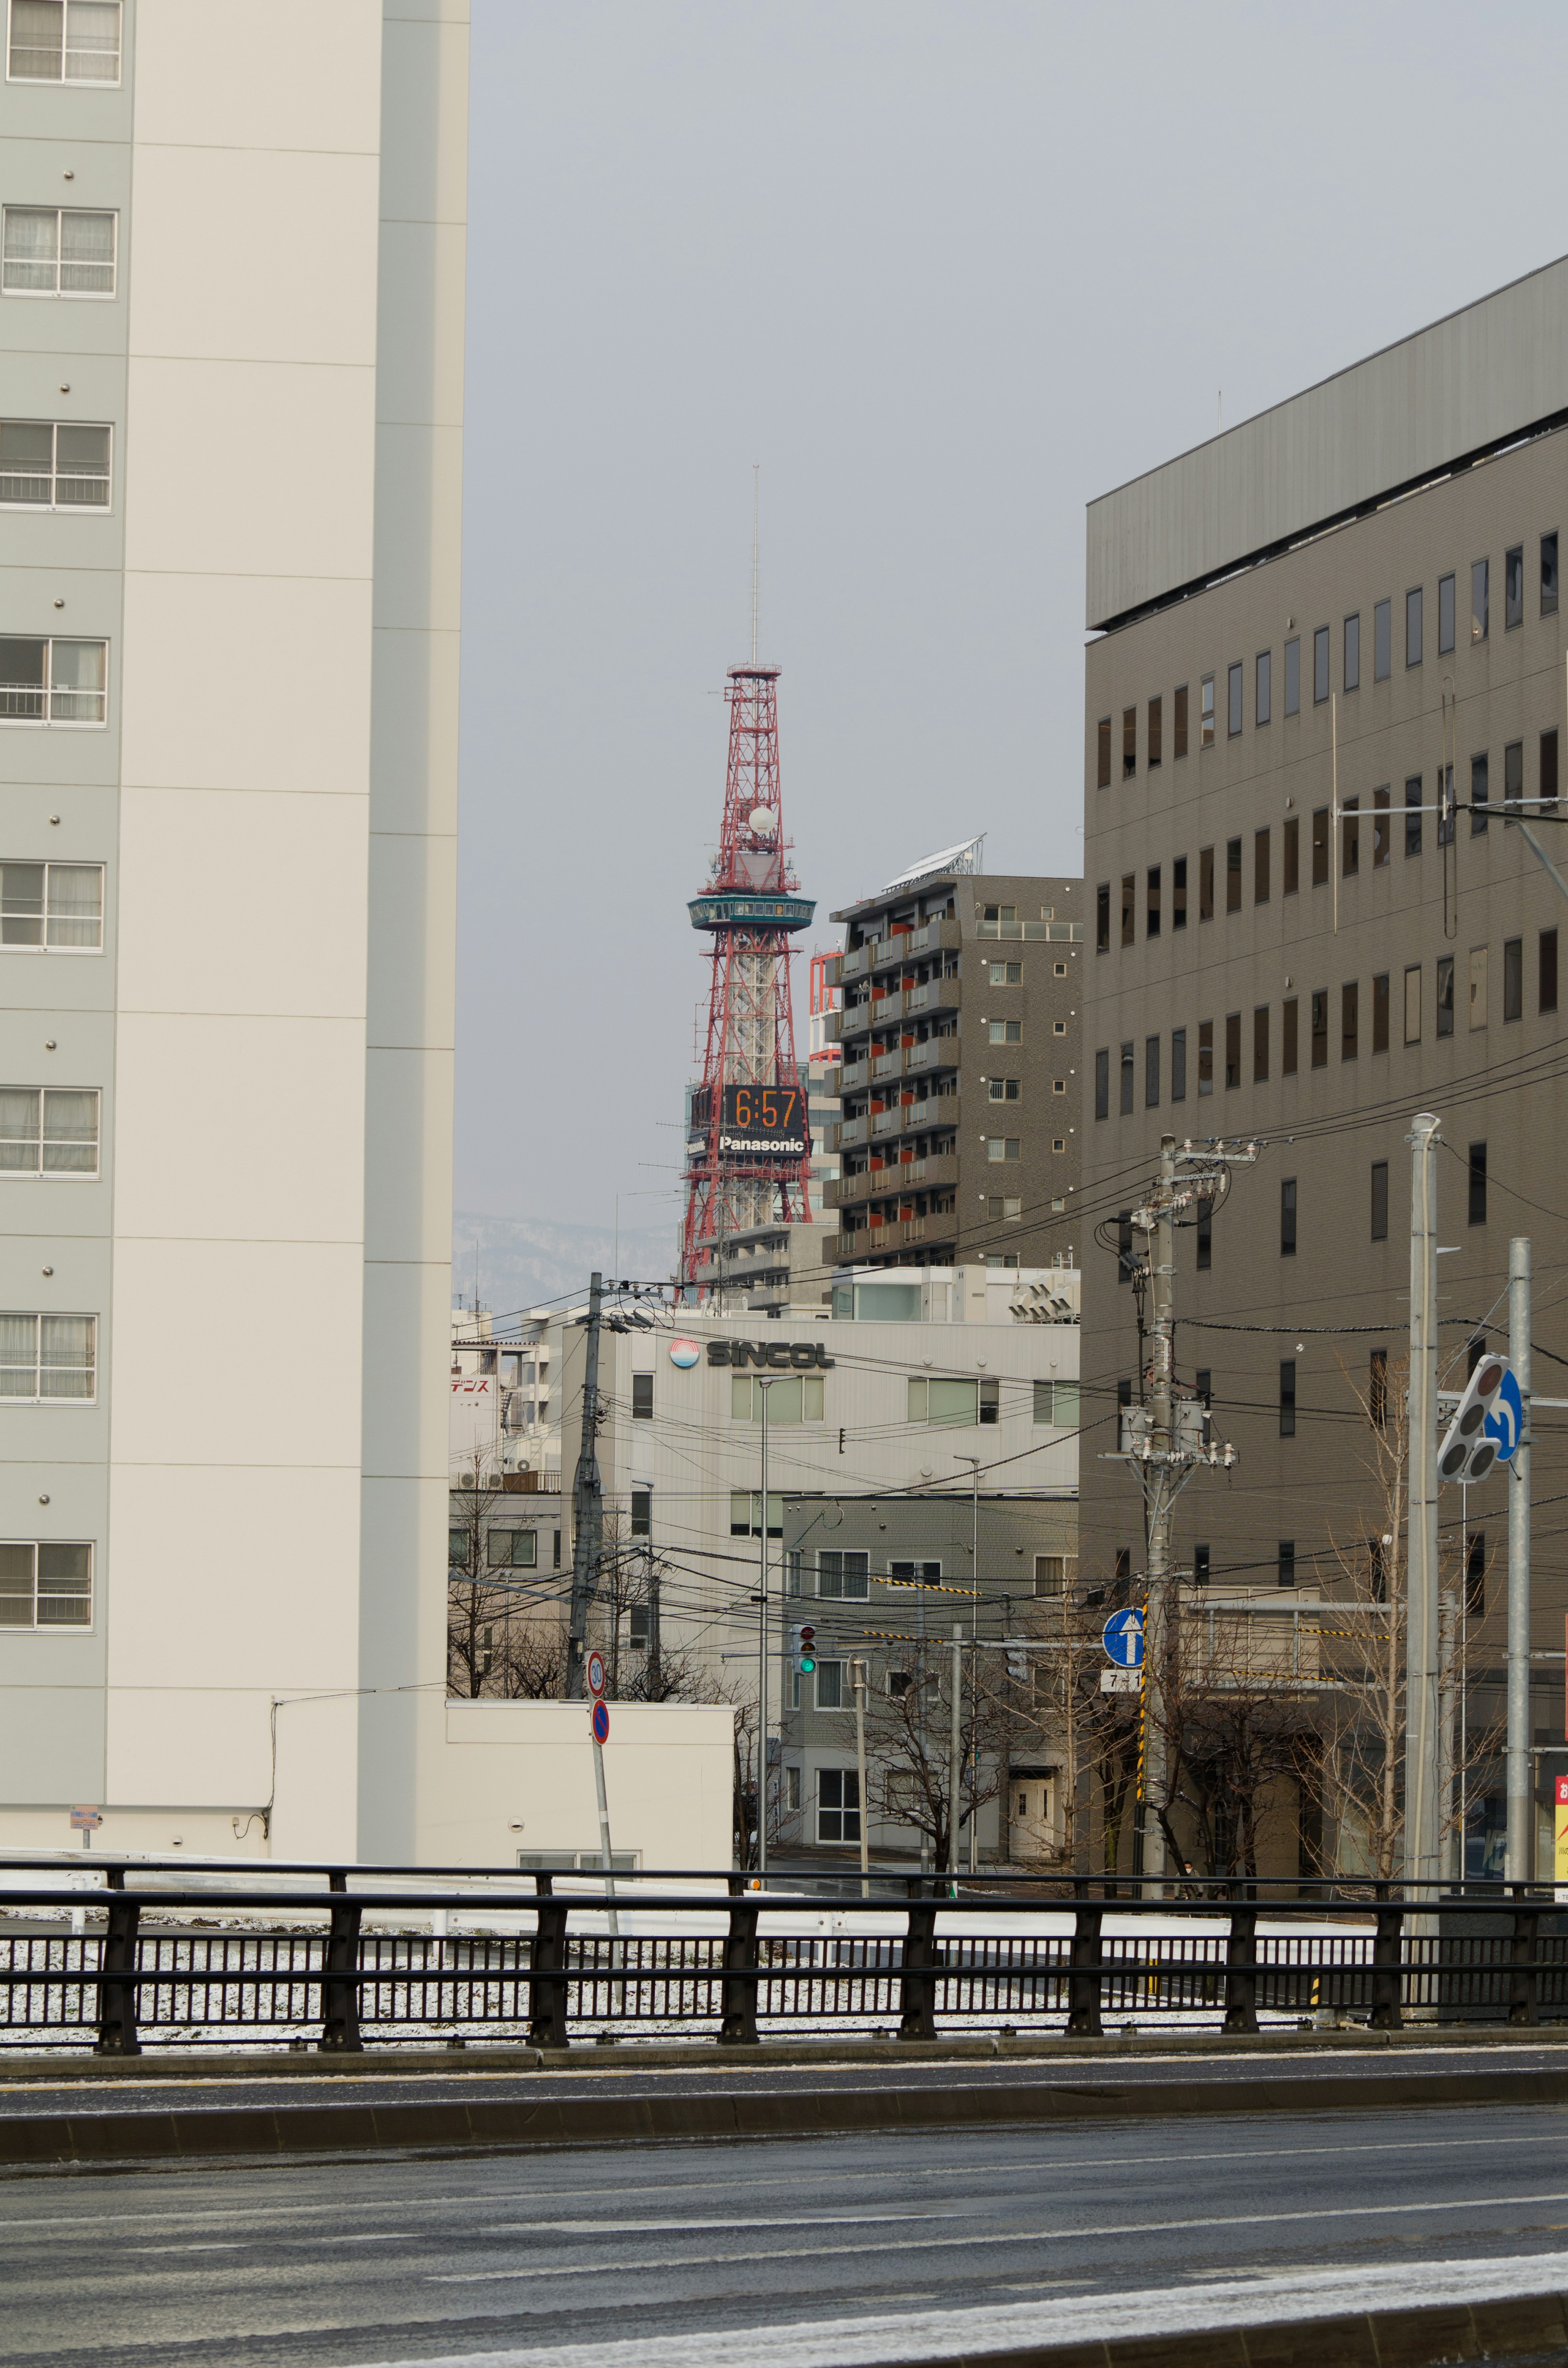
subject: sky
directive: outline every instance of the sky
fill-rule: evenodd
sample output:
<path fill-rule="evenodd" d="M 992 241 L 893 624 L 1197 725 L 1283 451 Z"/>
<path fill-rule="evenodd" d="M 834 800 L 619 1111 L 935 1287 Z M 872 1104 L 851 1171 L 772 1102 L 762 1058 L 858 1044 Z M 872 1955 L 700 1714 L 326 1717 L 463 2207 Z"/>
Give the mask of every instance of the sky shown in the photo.
<path fill-rule="evenodd" d="M 681 1102 L 709 973 L 685 902 L 701 889 L 723 802 L 726 669 L 749 656 L 753 469 L 760 463 L 761 657 L 778 667 L 783 808 L 818 947 L 838 941 L 828 915 L 935 849 L 983 829 L 988 869 L 1080 873 L 1085 501 L 1568 248 L 1556 142 L 1533 95 L 1565 86 L 1568 11 L 1408 5 L 1026 5 L 994 0 L 472 0 L 456 1207 L 494 1219 L 642 1230 L 676 1224 Z"/>

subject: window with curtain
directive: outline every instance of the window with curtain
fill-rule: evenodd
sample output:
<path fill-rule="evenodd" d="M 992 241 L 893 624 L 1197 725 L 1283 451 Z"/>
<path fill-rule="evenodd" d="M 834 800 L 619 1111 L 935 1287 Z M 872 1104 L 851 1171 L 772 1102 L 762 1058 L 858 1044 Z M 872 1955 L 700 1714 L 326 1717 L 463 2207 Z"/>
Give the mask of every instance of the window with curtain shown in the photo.
<path fill-rule="evenodd" d="M 0 1313 L 0 1398 L 16 1402 L 92 1401 L 96 1388 L 96 1318 L 91 1316 Z"/>
<path fill-rule="evenodd" d="M 51 951 L 100 951 L 102 946 L 103 867 L 46 863 L 0 862 L 0 947 Z"/>
<path fill-rule="evenodd" d="M 1033 1383 L 1033 1425 L 1071 1429 L 1077 1429 L 1079 1422 L 1079 1383 L 1075 1381 L 1036 1380 Z"/>
<path fill-rule="evenodd" d="M 110 500 L 110 427 L 0 419 L 0 506 L 35 508 L 106 507 Z"/>
<path fill-rule="evenodd" d="M 824 1381 L 820 1375 L 799 1374 L 781 1377 L 767 1384 L 767 1418 L 769 1427 L 822 1421 L 824 1417 Z M 732 1375 L 732 1421 L 760 1424 L 763 1419 L 764 1386 L 758 1376 Z"/>
<path fill-rule="evenodd" d="M 121 0 L 11 0 L 7 65 L 8 78 L 20 81 L 118 83 L 121 74 Z"/>
<path fill-rule="evenodd" d="M 100 1097 L 96 1090 L 0 1087 L 0 1175 L 47 1174 L 97 1177 L 99 1161 Z"/>
<path fill-rule="evenodd" d="M 107 643 L 62 638 L 0 636 L 0 723 L 103 726 L 107 718 Z"/>
<path fill-rule="evenodd" d="M 0 1544 L 0 1629 L 26 1629 L 91 1625 L 93 1546 L 86 1542 L 6 1542 Z"/>
<path fill-rule="evenodd" d="M 107 299 L 116 292 L 117 217 L 113 212 L 84 210 L 6 206 L 0 235 L 0 294 Z"/>
<path fill-rule="evenodd" d="M 818 1595 L 822 1599 L 864 1600 L 869 1598 L 869 1552 L 862 1550 L 820 1550 L 818 1554 Z"/>

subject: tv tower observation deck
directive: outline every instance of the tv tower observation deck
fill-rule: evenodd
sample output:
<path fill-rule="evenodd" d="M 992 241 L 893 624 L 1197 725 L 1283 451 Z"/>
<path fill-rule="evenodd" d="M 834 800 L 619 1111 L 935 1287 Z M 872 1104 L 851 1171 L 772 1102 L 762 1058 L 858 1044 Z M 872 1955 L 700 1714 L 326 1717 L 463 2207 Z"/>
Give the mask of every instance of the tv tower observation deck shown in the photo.
<path fill-rule="evenodd" d="M 701 1081 L 693 1093 L 687 1139 L 681 1281 L 704 1292 L 718 1282 L 720 1247 L 731 1237 L 770 1224 L 807 1222 L 811 1145 L 805 1089 L 796 1062 L 790 976 L 793 935 L 811 926 L 815 900 L 801 897 L 790 863 L 781 812 L 776 688 L 779 670 L 753 663 L 728 673 L 729 741 L 723 821 L 709 888 L 687 905 L 693 927 L 710 936 L 712 971 Z"/>

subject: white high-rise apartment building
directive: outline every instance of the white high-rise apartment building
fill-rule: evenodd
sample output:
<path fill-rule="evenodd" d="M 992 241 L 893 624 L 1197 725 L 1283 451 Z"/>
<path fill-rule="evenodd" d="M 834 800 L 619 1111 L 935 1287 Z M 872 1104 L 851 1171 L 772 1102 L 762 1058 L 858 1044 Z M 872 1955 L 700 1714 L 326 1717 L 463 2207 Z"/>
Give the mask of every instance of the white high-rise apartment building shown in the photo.
<path fill-rule="evenodd" d="M 468 0 L 7 0 L 0 132 L 0 1845 L 66 1843 L 72 1805 L 100 1807 L 111 1847 L 402 1857 L 418 1852 L 420 1770 L 443 1736 L 460 529 L 466 171 Z"/>

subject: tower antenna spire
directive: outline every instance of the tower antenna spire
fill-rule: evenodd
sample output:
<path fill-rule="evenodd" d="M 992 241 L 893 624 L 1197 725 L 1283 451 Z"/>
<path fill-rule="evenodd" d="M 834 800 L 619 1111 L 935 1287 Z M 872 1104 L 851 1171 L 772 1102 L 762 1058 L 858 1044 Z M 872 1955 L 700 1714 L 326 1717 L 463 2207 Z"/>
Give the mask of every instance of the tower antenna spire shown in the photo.
<path fill-rule="evenodd" d="M 752 620 L 751 661 L 754 668 L 758 661 L 758 588 L 759 463 L 754 463 L 754 530 L 752 569 Z"/>

